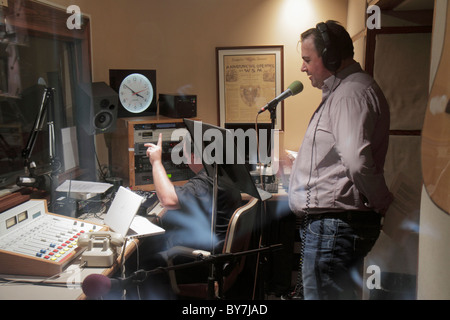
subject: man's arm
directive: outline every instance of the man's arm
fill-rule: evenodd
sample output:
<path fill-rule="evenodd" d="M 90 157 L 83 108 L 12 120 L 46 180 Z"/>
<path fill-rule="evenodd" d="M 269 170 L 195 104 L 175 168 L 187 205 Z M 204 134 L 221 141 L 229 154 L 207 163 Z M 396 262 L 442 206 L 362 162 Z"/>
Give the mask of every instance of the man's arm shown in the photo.
<path fill-rule="evenodd" d="M 343 164 L 348 170 L 348 175 L 355 185 L 358 190 L 364 195 L 367 201 L 366 206 L 384 211 L 391 201 L 391 195 L 386 186 L 382 168 L 377 168 L 377 163 L 373 157 L 372 142 L 373 137 L 376 132 L 376 114 L 370 111 L 371 109 L 367 101 L 358 99 L 349 99 L 341 99 L 336 110 L 335 117 L 339 125 L 334 130 L 336 141 L 336 146 L 342 160 Z"/>
<path fill-rule="evenodd" d="M 156 193 L 160 202 L 166 209 L 171 210 L 180 208 L 177 194 L 176 194 L 174 186 L 168 177 L 165 169 L 162 163 L 162 135 L 160 132 L 158 139 L 157 145 L 151 143 L 143 145 L 148 148 L 146 153 L 149 158 L 152 168 L 153 179 Z"/>

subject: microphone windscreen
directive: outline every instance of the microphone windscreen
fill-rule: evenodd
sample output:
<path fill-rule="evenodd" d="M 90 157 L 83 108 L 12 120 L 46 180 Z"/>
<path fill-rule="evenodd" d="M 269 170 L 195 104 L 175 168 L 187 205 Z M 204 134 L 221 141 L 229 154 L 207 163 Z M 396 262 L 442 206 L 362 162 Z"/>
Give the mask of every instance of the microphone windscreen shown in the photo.
<path fill-rule="evenodd" d="M 291 91 L 293 96 L 299 93 L 303 90 L 303 85 L 300 81 L 296 80 L 297 81 L 292 82 L 290 86 L 288 87 Z"/>
<path fill-rule="evenodd" d="M 99 274 L 91 274 L 85 278 L 82 284 L 82 289 L 84 294 L 89 298 L 98 298 L 105 295 L 110 291 L 111 287 L 111 280 L 107 277 L 103 275 Z"/>

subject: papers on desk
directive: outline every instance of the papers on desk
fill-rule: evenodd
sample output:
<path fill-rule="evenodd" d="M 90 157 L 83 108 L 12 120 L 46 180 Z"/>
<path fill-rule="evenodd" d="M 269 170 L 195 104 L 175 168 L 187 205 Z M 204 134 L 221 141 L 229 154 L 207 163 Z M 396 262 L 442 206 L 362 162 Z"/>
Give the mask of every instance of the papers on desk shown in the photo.
<path fill-rule="evenodd" d="M 107 183 L 85 181 L 71 180 L 67 180 L 58 187 L 56 189 L 57 192 L 62 192 L 69 193 L 69 197 L 80 199 L 88 199 L 98 194 L 104 193 L 110 188 L 114 185 Z"/>
<path fill-rule="evenodd" d="M 299 153 L 291 150 L 285 150 L 287 155 L 291 160 L 295 160 L 298 154 Z"/>
<path fill-rule="evenodd" d="M 165 230 L 149 221 L 148 219 L 142 216 L 140 216 L 136 215 L 133 220 L 127 233 L 128 238 L 129 237 L 143 237 L 151 235 L 157 235 L 162 234 L 166 231 Z"/>

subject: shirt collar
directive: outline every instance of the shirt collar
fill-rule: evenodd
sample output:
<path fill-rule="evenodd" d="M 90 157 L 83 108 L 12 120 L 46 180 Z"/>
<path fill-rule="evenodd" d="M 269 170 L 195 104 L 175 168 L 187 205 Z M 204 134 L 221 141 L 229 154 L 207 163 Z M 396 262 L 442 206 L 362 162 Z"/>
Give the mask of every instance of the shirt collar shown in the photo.
<path fill-rule="evenodd" d="M 322 88 L 322 94 L 323 100 L 327 98 L 339 85 L 343 79 L 344 79 L 348 76 L 354 73 L 361 72 L 363 71 L 359 63 L 358 62 L 354 62 L 345 68 L 336 73 L 332 75 L 324 81 L 324 84 Z"/>

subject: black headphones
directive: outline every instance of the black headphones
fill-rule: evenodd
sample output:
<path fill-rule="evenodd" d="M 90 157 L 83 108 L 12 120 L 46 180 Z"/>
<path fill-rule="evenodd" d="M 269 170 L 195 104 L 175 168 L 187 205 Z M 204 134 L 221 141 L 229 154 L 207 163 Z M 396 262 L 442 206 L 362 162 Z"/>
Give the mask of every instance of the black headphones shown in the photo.
<path fill-rule="evenodd" d="M 328 28 L 325 22 L 321 22 L 316 25 L 316 29 L 320 32 L 325 45 L 324 49 L 322 52 L 322 58 L 324 65 L 329 71 L 334 72 L 338 70 L 341 64 L 341 56 L 340 51 L 335 44 L 333 46 L 333 42 L 328 31 Z"/>

